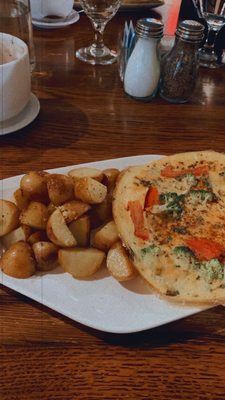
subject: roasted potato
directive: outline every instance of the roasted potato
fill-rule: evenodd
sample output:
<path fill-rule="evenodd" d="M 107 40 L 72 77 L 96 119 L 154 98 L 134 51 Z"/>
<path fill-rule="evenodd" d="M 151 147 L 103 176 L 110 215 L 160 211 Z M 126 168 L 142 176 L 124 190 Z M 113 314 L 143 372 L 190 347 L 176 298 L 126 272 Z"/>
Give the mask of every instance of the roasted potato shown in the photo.
<path fill-rule="evenodd" d="M 75 238 L 67 226 L 62 214 L 59 209 L 56 209 L 51 215 L 48 220 L 47 225 L 47 235 L 50 241 L 59 246 L 60 247 L 69 247 L 76 246 L 77 243 Z"/>
<path fill-rule="evenodd" d="M 78 219 L 70 223 L 69 226 L 68 226 L 73 235 L 76 239 L 77 243 L 78 246 L 83 247 L 88 247 L 89 243 L 90 233 L 90 217 L 87 215 L 83 215 Z"/>
<path fill-rule="evenodd" d="M 79 167 L 81 168 L 76 168 L 69 171 L 68 174 L 70 176 L 74 179 L 88 177 L 92 178 L 100 182 L 102 181 L 103 177 L 104 176 L 102 171 L 98 169 L 94 168 L 86 167 Z"/>
<path fill-rule="evenodd" d="M 118 169 L 114 168 L 109 168 L 102 171 L 104 176 L 103 177 L 102 183 L 107 186 L 108 190 L 108 191 L 112 190 L 115 186 L 116 181 L 118 176 L 120 172 Z"/>
<path fill-rule="evenodd" d="M 58 265 L 58 247 L 54 244 L 50 242 L 46 241 L 41 241 L 33 244 L 32 247 L 36 261 L 37 265 L 36 266 L 37 270 L 42 271 L 49 271 L 57 267 Z"/>
<path fill-rule="evenodd" d="M 76 278 L 81 279 L 87 278 L 91 276 L 100 268 L 103 263 L 105 259 L 105 253 L 97 249 L 91 248 L 72 248 L 70 249 L 59 249 L 58 256 L 59 262 L 62 267 L 65 271 L 69 273 Z"/>
<path fill-rule="evenodd" d="M 91 233 L 91 242 L 92 246 L 101 250 L 107 252 L 114 243 L 119 240 L 119 238 L 115 223 L 113 220 L 107 223 L 95 231 Z"/>
<path fill-rule="evenodd" d="M 105 198 L 107 194 L 107 187 L 101 183 L 92 178 L 88 177 L 83 177 L 85 178 L 80 178 L 75 180 L 74 185 L 74 192 L 75 198 L 89 204 L 94 204 L 101 203 Z"/>
<path fill-rule="evenodd" d="M 72 178 L 68 176 L 61 174 L 49 174 L 47 178 L 47 186 L 49 198 L 52 203 L 57 206 L 58 206 L 68 201 L 73 199 L 74 195 L 74 187 Z"/>
<path fill-rule="evenodd" d="M 47 221 L 49 216 L 47 207 L 42 203 L 40 202 L 32 201 L 28 204 L 27 208 L 24 208 L 21 212 L 19 219 L 21 224 L 24 224 L 36 229 L 41 230 L 47 229 L 46 228 Z"/>
<path fill-rule="evenodd" d="M 48 202 L 47 180 L 48 173 L 44 171 L 30 171 L 22 177 L 20 183 L 20 187 L 23 192 L 24 193 L 28 195 L 31 200 L 39 201 L 44 202 Z"/>
<path fill-rule="evenodd" d="M 107 193 L 106 197 L 105 198 L 101 203 L 93 205 L 93 214 L 95 214 L 96 218 L 99 222 L 98 225 L 100 225 L 112 219 L 112 196 Z"/>
<path fill-rule="evenodd" d="M 0 199 L 0 237 L 5 235 L 7 234 L 19 226 L 19 214 L 20 212 L 18 208 L 13 202 L 6 200 Z"/>
<path fill-rule="evenodd" d="M 34 258 L 33 252 L 29 244 L 23 241 L 19 241 L 11 245 L 7 251 L 3 254 L 0 260 L 0 267 L 4 273 L 12 277 L 19 278 L 27 278 L 31 276 L 35 273 L 36 267 L 36 262 Z"/>
<path fill-rule="evenodd" d="M 31 234 L 31 229 L 29 226 L 25 225 L 21 225 L 21 226 L 12 231 L 5 235 L 1 237 L 1 242 L 6 250 L 7 249 L 12 245 L 12 244 L 22 240 L 23 241 L 27 241 L 28 238 Z"/>
<path fill-rule="evenodd" d="M 20 188 L 19 188 L 14 192 L 13 196 L 13 200 L 19 209 L 22 210 L 22 209 L 27 207 L 30 201 L 30 199 L 29 194 L 25 192 Z"/>
<path fill-rule="evenodd" d="M 66 223 L 69 223 L 75 220 L 85 213 L 91 208 L 90 205 L 78 200 L 72 200 L 72 201 L 64 203 L 63 205 L 59 206 L 59 209 L 62 214 L 64 219 Z"/>
<path fill-rule="evenodd" d="M 32 245 L 37 242 L 43 241 L 47 241 L 48 239 L 46 231 L 42 230 L 39 231 L 39 230 L 34 232 L 29 235 L 26 241 L 31 245 Z"/>
<path fill-rule="evenodd" d="M 129 258 L 127 253 L 125 249 L 120 241 L 116 241 L 118 242 L 114 243 L 108 252 L 106 262 L 106 266 L 109 272 L 116 280 L 121 281 L 125 281 L 134 278 L 137 274 L 136 270 L 133 264 Z"/>
<path fill-rule="evenodd" d="M 48 210 L 49 217 L 51 215 L 54 210 L 55 210 L 57 206 L 50 202 L 47 206 Z"/>

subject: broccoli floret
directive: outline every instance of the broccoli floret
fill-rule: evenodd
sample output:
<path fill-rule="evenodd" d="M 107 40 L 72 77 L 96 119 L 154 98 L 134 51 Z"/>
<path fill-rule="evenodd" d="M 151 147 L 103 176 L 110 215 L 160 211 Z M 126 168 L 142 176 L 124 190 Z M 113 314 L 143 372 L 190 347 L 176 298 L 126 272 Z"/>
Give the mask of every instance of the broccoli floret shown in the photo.
<path fill-rule="evenodd" d="M 178 196 L 179 197 L 176 192 L 168 192 L 166 193 L 161 193 L 160 196 L 160 202 L 161 204 L 165 204 L 167 205 L 178 200 Z"/>
<path fill-rule="evenodd" d="M 181 204 L 184 202 L 184 198 L 185 196 L 183 194 L 179 195 L 177 193 L 173 192 L 166 192 L 168 193 L 164 193 L 160 194 L 160 202 L 164 207 L 160 210 L 171 214 L 175 218 L 180 218 L 181 215 L 183 211 L 183 208 Z"/>
<path fill-rule="evenodd" d="M 176 178 L 178 181 L 182 181 L 182 182 L 186 183 L 187 186 L 192 187 L 190 186 L 195 186 L 197 183 L 198 182 L 195 176 L 191 173 L 186 173 L 188 174 L 182 175 Z"/>
<path fill-rule="evenodd" d="M 200 274 L 206 281 L 210 283 L 214 280 L 221 280 L 221 281 L 225 280 L 225 266 L 220 263 L 218 259 L 213 259 L 209 261 L 205 261 L 199 262 L 196 258 L 194 254 L 188 247 L 184 246 L 178 246 L 173 249 L 173 252 L 176 257 L 176 263 L 183 268 L 186 269 L 192 268 Z"/>
<path fill-rule="evenodd" d="M 161 249 L 157 246 L 153 244 L 151 245 L 150 245 L 147 247 L 141 249 L 141 253 L 143 256 L 147 254 L 150 254 L 155 255 L 159 254 L 160 250 Z"/>
<path fill-rule="evenodd" d="M 216 279 L 223 280 L 225 276 L 225 267 L 224 265 L 220 263 L 218 259 L 213 259 L 209 261 L 202 262 L 196 265 L 197 268 L 204 277 L 208 282 L 212 282 L 214 280 L 218 280 Z"/>
<path fill-rule="evenodd" d="M 187 247 L 185 246 L 178 246 L 174 248 L 172 253 L 175 257 L 175 264 L 185 270 L 189 270 L 191 268 L 195 268 L 196 259 L 193 252 Z"/>
<path fill-rule="evenodd" d="M 173 249 L 174 254 L 178 255 L 191 256 L 189 255 L 194 256 L 194 254 L 188 247 L 184 246 L 178 246 Z"/>
<path fill-rule="evenodd" d="M 190 193 L 189 191 L 188 195 L 189 202 L 196 204 L 197 203 L 204 203 L 216 201 L 216 196 L 213 192 L 205 190 L 190 190 Z"/>

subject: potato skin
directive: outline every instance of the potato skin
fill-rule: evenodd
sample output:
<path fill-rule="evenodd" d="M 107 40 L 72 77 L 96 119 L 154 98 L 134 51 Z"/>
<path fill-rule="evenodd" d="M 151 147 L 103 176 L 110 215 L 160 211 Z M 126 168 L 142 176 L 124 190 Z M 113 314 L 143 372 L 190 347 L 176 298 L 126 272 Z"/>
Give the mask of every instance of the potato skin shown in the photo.
<path fill-rule="evenodd" d="M 42 203 L 40 202 L 33 201 L 29 203 L 28 207 L 22 210 L 20 216 L 20 222 L 33 228 L 40 230 L 45 230 L 49 214 L 48 215 L 48 210 L 46 206 Z"/>
<path fill-rule="evenodd" d="M 48 220 L 47 224 L 47 228 L 46 230 L 49 240 L 59 247 L 69 247 L 76 246 L 76 240 L 75 238 L 67 226 L 62 214 L 59 209 L 56 209 L 51 215 Z"/>
<path fill-rule="evenodd" d="M 0 260 L 0 267 L 4 273 L 12 277 L 17 278 L 27 278 L 31 276 L 35 273 L 36 269 L 36 264 L 32 250 L 29 244 L 23 241 L 19 241 L 10 246 L 8 250 L 3 254 Z"/>
<path fill-rule="evenodd" d="M 117 242 L 113 244 L 109 251 L 107 255 L 106 265 L 109 272 L 115 279 L 122 282 L 122 281 L 126 281 L 134 278 L 137 274 L 137 272 L 133 264 L 129 258 L 127 253 L 121 242 L 122 241 L 117 241 Z"/>
<path fill-rule="evenodd" d="M 74 193 L 73 181 L 71 177 L 61 174 L 50 174 L 47 179 L 47 186 L 49 198 L 52 203 L 56 206 L 58 206 L 64 203 L 73 199 L 74 197 Z"/>
<path fill-rule="evenodd" d="M 58 264 L 58 247 L 52 243 L 47 241 L 41 241 L 33 244 L 32 247 L 37 264 L 37 270 L 42 271 L 49 271 L 55 268 Z"/>
<path fill-rule="evenodd" d="M 0 199 L 0 237 L 5 235 L 7 234 L 18 227 L 19 223 L 19 214 L 20 212 L 18 208 L 13 202 L 6 200 Z"/>
<path fill-rule="evenodd" d="M 75 198 L 89 204 L 97 204 L 102 202 L 105 198 L 107 194 L 107 187 L 101 183 L 92 178 L 88 177 L 83 177 L 85 178 L 80 178 L 74 181 L 74 192 Z"/>
<path fill-rule="evenodd" d="M 25 175 L 21 178 L 20 185 L 20 187 L 23 193 L 28 195 L 30 199 L 38 201 L 48 202 L 47 180 L 47 177 L 48 173 L 44 171 L 30 171 Z"/>
<path fill-rule="evenodd" d="M 104 176 L 102 171 L 98 169 L 94 168 L 86 167 L 79 167 L 81 168 L 76 168 L 69 171 L 68 174 L 70 176 L 74 179 L 84 178 L 85 177 L 89 177 L 98 181 L 101 182 Z"/>
<path fill-rule="evenodd" d="M 84 279 L 89 277 L 93 275 L 102 265 L 105 259 L 105 253 L 97 249 L 93 248 L 71 248 L 69 249 L 60 249 L 58 253 L 58 259 L 60 264 L 65 271 L 69 273 L 75 278 L 80 279 Z"/>

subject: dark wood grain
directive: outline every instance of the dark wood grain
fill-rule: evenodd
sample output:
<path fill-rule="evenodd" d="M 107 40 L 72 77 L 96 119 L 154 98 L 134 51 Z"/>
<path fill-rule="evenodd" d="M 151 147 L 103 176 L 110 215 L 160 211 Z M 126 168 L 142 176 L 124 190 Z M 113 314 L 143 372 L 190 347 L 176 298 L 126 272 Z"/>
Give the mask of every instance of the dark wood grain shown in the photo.
<path fill-rule="evenodd" d="M 225 358 L 225 314 L 223 306 L 219 306 L 176 322 L 148 331 L 127 335 L 108 334 L 91 329 L 72 321 L 45 307 L 1 285 L 0 292 L 0 359 L 1 365 L 0 400 L 118 400 L 126 399 L 225 400 L 224 362 Z M 79 163 L 140 154 L 171 154 L 175 152 L 206 149 L 225 151 L 225 68 L 216 70 L 200 69 L 198 82 L 190 103 L 182 105 L 171 105 L 158 97 L 149 103 L 133 101 L 125 95 L 118 75 L 117 66 L 95 67 L 83 64 L 74 57 L 75 50 L 91 41 L 93 34 L 89 21 L 83 14 L 78 24 L 59 30 L 34 30 L 37 62 L 32 78 L 32 90 L 38 96 L 41 106 L 40 114 L 34 122 L 20 131 L 0 138 L 1 179 L 36 169 L 45 169 Z M 117 45 L 119 32 L 123 29 L 124 19 L 136 19 L 142 16 L 157 16 L 158 11 L 145 10 L 131 15 L 124 13 L 118 14 L 106 27 L 105 42 L 113 47 Z"/>

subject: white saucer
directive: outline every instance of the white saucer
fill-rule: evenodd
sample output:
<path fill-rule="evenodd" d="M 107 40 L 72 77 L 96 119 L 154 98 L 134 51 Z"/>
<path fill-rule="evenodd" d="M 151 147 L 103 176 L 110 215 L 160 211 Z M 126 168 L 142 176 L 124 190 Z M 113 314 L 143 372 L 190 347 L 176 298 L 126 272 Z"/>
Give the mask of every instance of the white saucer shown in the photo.
<path fill-rule="evenodd" d="M 8 134 L 19 130 L 31 123 L 37 116 L 40 110 L 40 104 L 38 98 L 32 93 L 29 101 L 26 107 L 16 116 L 6 121 L 2 122 L 0 122 L 0 136 Z"/>
<path fill-rule="evenodd" d="M 80 16 L 78 12 L 74 10 L 72 10 L 70 14 L 63 20 L 64 19 L 60 19 L 60 21 L 57 21 L 57 19 L 53 18 L 51 22 L 49 17 L 45 19 L 49 22 L 44 21 L 46 20 L 44 19 L 42 20 L 32 19 L 32 24 L 33 22 L 34 27 L 49 29 L 53 29 L 65 27 L 69 25 L 73 24 L 79 20 Z"/>

